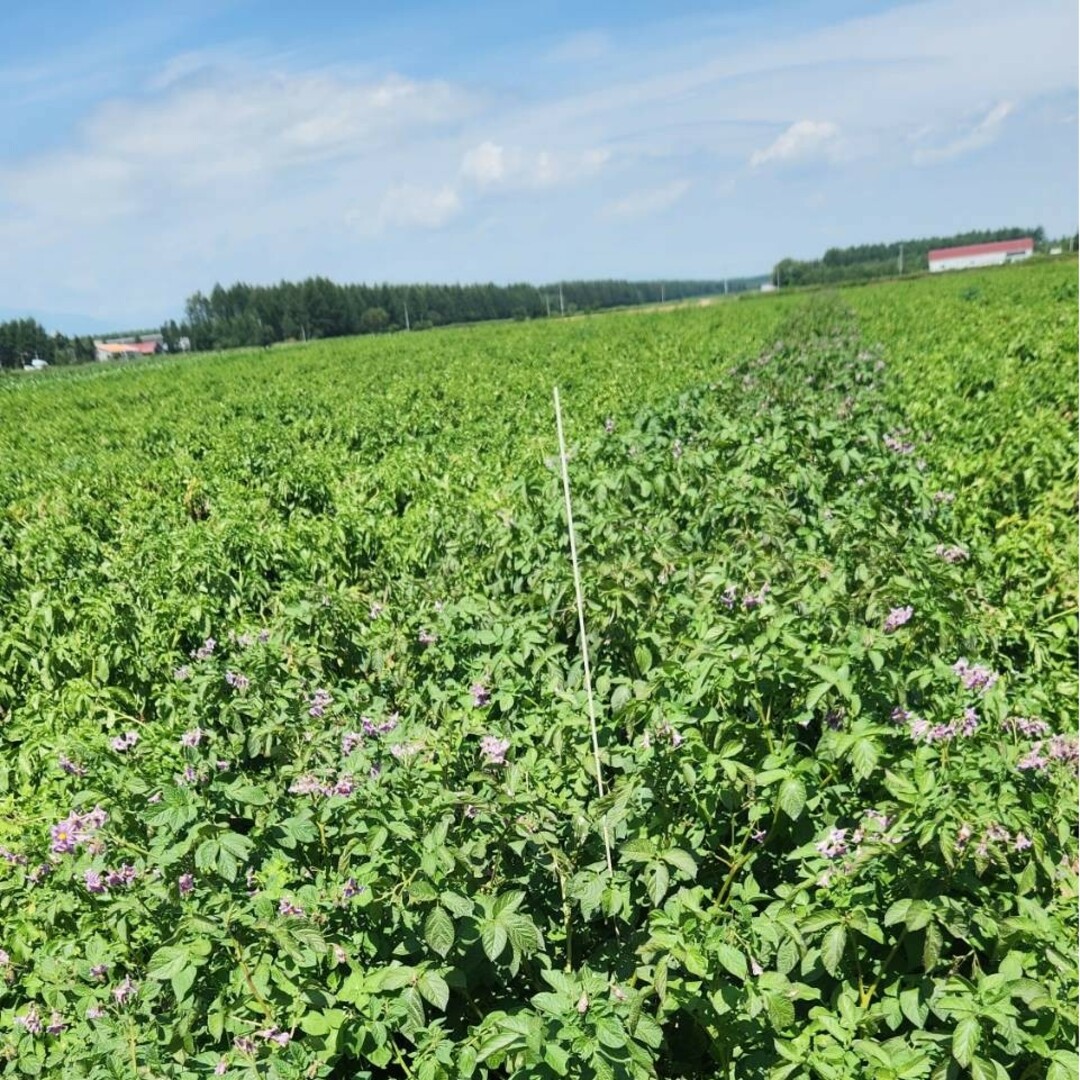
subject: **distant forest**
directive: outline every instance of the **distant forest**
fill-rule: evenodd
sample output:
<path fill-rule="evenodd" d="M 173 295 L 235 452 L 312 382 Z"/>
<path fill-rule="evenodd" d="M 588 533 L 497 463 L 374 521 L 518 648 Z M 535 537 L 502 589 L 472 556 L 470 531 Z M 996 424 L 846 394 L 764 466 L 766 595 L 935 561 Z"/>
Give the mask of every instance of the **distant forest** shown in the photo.
<path fill-rule="evenodd" d="M 1032 236 L 1038 251 L 1049 246 L 1042 227 L 1030 228 L 1010 228 L 974 231 L 947 236 L 929 237 L 827 250 L 821 259 L 806 261 L 784 258 L 774 268 L 772 278 L 774 285 L 789 286 L 828 284 L 920 273 L 928 271 L 928 251 L 936 249 Z M 1070 239 L 1055 242 L 1067 247 Z"/>
<path fill-rule="evenodd" d="M 92 337 L 69 337 L 59 334 L 51 334 L 33 318 L 26 318 L 0 322 L 0 368 L 20 368 L 26 363 L 35 358 L 43 359 L 50 364 L 69 364 L 93 360 L 96 353 Z"/>
<path fill-rule="evenodd" d="M 194 351 L 400 330 L 422 330 L 441 325 L 505 319 L 529 319 L 724 293 L 725 281 L 569 281 L 546 286 L 478 284 L 472 285 L 339 285 L 319 276 L 297 283 L 256 286 L 239 283 L 226 288 L 217 284 L 209 294 L 196 293 L 187 300 L 183 322 L 171 321 L 161 328 L 164 340 L 171 352 L 182 337 L 187 337 Z M 725 286 L 730 294 L 757 288 L 766 276 L 730 279 Z"/>

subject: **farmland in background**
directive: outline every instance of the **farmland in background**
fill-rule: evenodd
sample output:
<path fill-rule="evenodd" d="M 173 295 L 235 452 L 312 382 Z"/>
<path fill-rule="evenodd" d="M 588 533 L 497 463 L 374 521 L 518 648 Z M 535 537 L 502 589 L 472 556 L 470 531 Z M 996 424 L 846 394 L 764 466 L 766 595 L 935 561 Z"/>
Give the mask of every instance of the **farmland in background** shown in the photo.
<path fill-rule="evenodd" d="M 681 1077 L 1063 1080 L 1076 1074 L 1076 265 L 1072 260 L 802 296 L 545 323 L 480 326 L 20 377 L 0 386 L 0 1074 L 65 1077 Z M 551 407 L 556 382 L 565 407 L 607 796 L 596 795 Z"/>

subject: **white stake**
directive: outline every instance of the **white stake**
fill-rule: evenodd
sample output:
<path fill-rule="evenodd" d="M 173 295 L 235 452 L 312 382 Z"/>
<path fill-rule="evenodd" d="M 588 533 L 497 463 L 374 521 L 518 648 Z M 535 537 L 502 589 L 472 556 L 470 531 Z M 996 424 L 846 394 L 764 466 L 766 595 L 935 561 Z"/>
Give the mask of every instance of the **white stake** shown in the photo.
<path fill-rule="evenodd" d="M 583 597 L 573 521 L 567 456 L 561 412 L 559 392 L 556 385 L 553 390 L 560 454 L 561 469 L 577 608 L 587 702 L 598 792 L 601 799 L 605 794 L 602 773 L 586 629 Z M 605 814 L 603 822 L 603 836 L 609 876 L 614 873 L 610 841 Z"/>

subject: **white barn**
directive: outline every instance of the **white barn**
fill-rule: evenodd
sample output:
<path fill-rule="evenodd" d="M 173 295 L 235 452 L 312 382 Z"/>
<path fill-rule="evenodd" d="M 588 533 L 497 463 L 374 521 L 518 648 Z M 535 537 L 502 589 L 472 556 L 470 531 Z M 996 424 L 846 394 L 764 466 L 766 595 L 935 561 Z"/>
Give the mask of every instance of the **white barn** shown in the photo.
<path fill-rule="evenodd" d="M 928 254 L 929 270 L 935 272 L 999 265 L 1017 261 L 1031 257 L 1034 251 L 1034 243 L 1031 237 L 948 248 L 931 250 Z"/>

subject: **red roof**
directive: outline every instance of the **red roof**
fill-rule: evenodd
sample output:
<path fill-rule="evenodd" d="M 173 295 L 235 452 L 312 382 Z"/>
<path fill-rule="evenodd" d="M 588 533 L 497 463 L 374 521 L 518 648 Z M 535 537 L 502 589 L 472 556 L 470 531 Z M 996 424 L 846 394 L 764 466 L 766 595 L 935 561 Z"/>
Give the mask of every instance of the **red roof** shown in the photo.
<path fill-rule="evenodd" d="M 927 256 L 931 260 L 959 258 L 987 254 L 1013 254 L 1033 251 L 1033 238 L 1021 238 L 958 247 L 930 250 Z"/>

